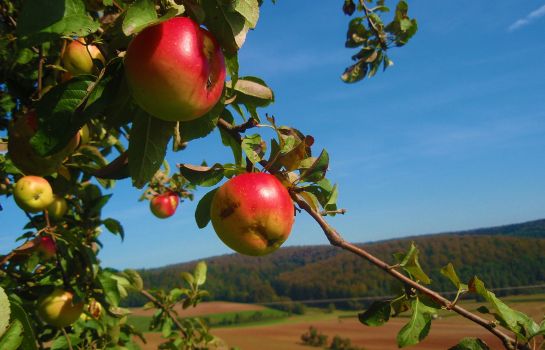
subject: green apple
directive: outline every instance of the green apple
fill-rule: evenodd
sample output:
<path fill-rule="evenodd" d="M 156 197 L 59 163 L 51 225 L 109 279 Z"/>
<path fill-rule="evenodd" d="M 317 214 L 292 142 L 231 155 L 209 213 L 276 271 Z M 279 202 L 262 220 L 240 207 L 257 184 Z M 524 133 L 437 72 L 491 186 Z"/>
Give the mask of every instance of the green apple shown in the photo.
<path fill-rule="evenodd" d="M 62 289 L 55 289 L 52 293 L 39 299 L 37 306 L 37 310 L 39 315 L 43 321 L 51 325 L 59 328 L 63 328 L 75 322 L 79 318 L 83 311 L 84 304 L 82 302 L 74 303 L 74 297 L 73 293 Z"/>
<path fill-rule="evenodd" d="M 104 65 L 105 60 L 99 49 L 94 45 L 86 45 L 84 38 L 79 38 L 79 39 L 71 41 L 66 47 L 62 57 L 62 62 L 65 69 L 73 75 L 89 74 L 93 74 L 97 72 L 97 68 L 92 60 L 100 60 Z"/>
<path fill-rule="evenodd" d="M 57 221 L 61 219 L 66 213 L 68 209 L 67 201 L 63 198 L 55 195 L 52 203 L 47 207 L 48 215 L 51 220 Z"/>
<path fill-rule="evenodd" d="M 221 240 L 232 249 L 242 254 L 256 256 L 268 254 L 279 248 L 289 236 L 294 220 L 294 206 L 288 191 L 275 176 L 263 173 L 248 173 L 234 177 L 221 186 L 216 192 L 212 200 L 210 217 L 215 231 Z"/>
<path fill-rule="evenodd" d="M 41 177 L 35 176 L 24 176 L 17 181 L 14 187 L 13 193 L 16 204 L 22 209 L 31 213 L 36 213 L 45 210 L 54 200 L 53 192 L 51 186 L 47 180 Z"/>

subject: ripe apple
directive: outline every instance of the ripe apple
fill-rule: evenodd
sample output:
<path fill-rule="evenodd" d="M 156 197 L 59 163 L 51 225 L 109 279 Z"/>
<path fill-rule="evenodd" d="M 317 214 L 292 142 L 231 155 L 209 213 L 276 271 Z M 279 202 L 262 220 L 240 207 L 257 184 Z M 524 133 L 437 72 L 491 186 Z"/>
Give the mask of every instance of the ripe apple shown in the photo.
<path fill-rule="evenodd" d="M 97 69 L 92 59 L 100 60 L 104 65 L 105 60 L 99 49 L 94 45 L 86 45 L 84 38 L 78 38 L 80 39 L 71 41 L 66 47 L 62 57 L 62 62 L 65 69 L 73 75 L 89 74 L 93 74 L 97 72 Z"/>
<path fill-rule="evenodd" d="M 171 192 L 167 192 L 154 197 L 150 201 L 150 208 L 152 212 L 156 217 L 161 218 L 166 218 L 171 216 L 174 214 L 179 203 L 179 198 L 176 194 Z"/>
<path fill-rule="evenodd" d="M 35 239 L 35 243 L 37 248 L 38 253 L 43 259 L 48 260 L 55 256 L 56 254 L 56 245 L 53 239 L 49 236 L 40 236 Z"/>
<path fill-rule="evenodd" d="M 63 328 L 75 322 L 80 316 L 83 310 L 84 305 L 82 302 L 74 304 L 73 297 L 74 297 L 73 293 L 62 289 L 55 289 L 51 294 L 39 299 L 37 307 L 38 314 L 43 320 L 45 322 L 51 325 L 59 328 Z"/>
<path fill-rule="evenodd" d="M 68 209 L 67 201 L 63 198 L 55 195 L 52 203 L 47 207 L 48 215 L 51 220 L 57 221 L 61 219 L 66 213 Z"/>
<path fill-rule="evenodd" d="M 177 17 L 146 28 L 136 35 L 129 45 L 124 61 L 126 75 L 133 97 L 140 107 L 155 117 L 168 121 L 186 121 L 198 118 L 210 110 L 218 101 L 221 96 L 226 75 L 224 57 L 220 47 L 214 37 L 190 18 L 182 17 Z"/>
<path fill-rule="evenodd" d="M 263 173 L 247 173 L 232 178 L 219 188 L 212 199 L 210 216 L 215 231 L 221 240 L 232 249 L 242 254 L 256 256 L 268 254 L 279 248 L 289 235 L 294 221 L 294 207 L 288 191 L 275 176 Z"/>
<path fill-rule="evenodd" d="M 36 132 L 38 128 L 38 120 L 35 111 L 31 111 L 25 115 L 19 117 L 8 126 L 8 149 L 9 155 L 14 164 L 23 172 L 28 175 L 38 175 L 42 176 L 51 174 L 57 171 L 64 159 L 74 151 L 79 143 L 80 136 L 78 132 L 65 147 L 61 151 L 46 157 L 42 157 L 36 153 L 30 143 L 30 139 Z"/>
<path fill-rule="evenodd" d="M 42 177 L 34 176 L 24 176 L 16 182 L 13 193 L 16 204 L 22 209 L 31 213 L 36 213 L 45 210 L 54 200 L 52 188 L 48 181 Z"/>

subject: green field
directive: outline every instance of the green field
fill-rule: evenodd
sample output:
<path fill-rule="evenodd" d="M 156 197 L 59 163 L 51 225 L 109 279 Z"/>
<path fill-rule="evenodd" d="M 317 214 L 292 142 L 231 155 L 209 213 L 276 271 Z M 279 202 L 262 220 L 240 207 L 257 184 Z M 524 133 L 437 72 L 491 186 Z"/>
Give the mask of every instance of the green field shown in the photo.
<path fill-rule="evenodd" d="M 263 325 L 272 323 L 282 321 L 291 316 L 286 312 L 268 308 L 257 311 L 244 311 L 210 314 L 200 317 L 202 319 L 211 327 L 232 327 L 254 325 Z M 149 331 L 149 325 L 152 317 L 147 316 L 129 316 L 128 323 L 140 331 L 145 332 Z"/>

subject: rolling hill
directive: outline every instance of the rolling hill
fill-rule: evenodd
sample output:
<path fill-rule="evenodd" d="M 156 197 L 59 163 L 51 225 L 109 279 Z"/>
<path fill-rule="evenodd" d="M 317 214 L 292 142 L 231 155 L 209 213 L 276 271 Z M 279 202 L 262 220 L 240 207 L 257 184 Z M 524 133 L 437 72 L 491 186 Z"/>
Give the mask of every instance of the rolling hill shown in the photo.
<path fill-rule="evenodd" d="M 372 296 L 392 294 L 394 290 L 400 287 L 397 282 L 362 259 L 335 247 L 327 246 L 284 247 L 272 255 L 257 258 L 233 254 L 205 259 L 208 265 L 208 278 L 205 286 L 213 300 L 220 300 L 244 302 L 267 302 L 277 300 L 299 300 Z M 476 274 L 490 286 L 495 288 L 545 283 L 545 219 L 524 223 L 465 231 L 433 234 L 360 244 L 367 249 L 387 261 L 393 262 L 392 253 L 405 251 L 413 240 L 421 251 L 420 263 L 432 279 L 433 288 L 444 291 L 453 289 L 449 282 L 439 274 L 439 269 L 449 262 L 453 263 L 462 279 L 467 280 Z M 196 262 L 188 262 L 159 268 L 140 270 L 146 286 L 156 288 L 170 288 L 181 285 L 180 272 L 191 270 Z M 131 306 L 139 305 L 142 301 L 135 295 L 128 300 Z"/>

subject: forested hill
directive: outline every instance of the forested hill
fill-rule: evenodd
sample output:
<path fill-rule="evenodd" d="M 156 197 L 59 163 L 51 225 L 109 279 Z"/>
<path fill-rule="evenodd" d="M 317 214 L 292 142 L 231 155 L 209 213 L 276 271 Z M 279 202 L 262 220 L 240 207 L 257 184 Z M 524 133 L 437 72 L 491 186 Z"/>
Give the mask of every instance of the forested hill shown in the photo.
<path fill-rule="evenodd" d="M 233 254 L 206 259 L 209 269 L 206 287 L 213 299 L 247 302 L 263 302 L 281 299 L 299 300 L 371 296 L 391 294 L 397 282 L 362 259 L 336 248 L 328 246 L 283 247 L 272 255 L 258 258 Z M 406 251 L 412 240 L 416 243 L 421 253 L 420 263 L 433 280 L 433 287 L 439 290 L 451 290 L 453 286 L 437 271 L 451 261 L 464 281 L 476 274 L 491 287 L 502 287 L 545 283 L 545 219 L 526 223 L 467 231 L 413 237 L 363 244 L 370 251 L 387 261 L 393 262 L 392 253 Z M 180 272 L 193 269 L 195 261 L 158 268 L 140 271 L 147 287 L 156 288 L 162 287 L 169 288 L 181 285 Z M 131 304 L 137 303 L 138 299 L 132 299 Z"/>

